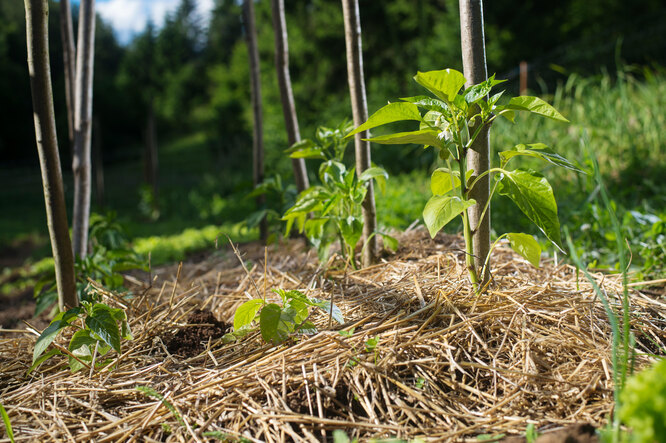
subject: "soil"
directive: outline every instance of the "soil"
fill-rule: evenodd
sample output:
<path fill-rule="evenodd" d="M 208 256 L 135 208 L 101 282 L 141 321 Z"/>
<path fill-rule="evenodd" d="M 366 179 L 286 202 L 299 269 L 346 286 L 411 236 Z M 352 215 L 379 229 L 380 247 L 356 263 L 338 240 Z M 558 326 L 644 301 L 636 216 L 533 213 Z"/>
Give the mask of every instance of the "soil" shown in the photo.
<path fill-rule="evenodd" d="M 595 427 L 589 424 L 575 424 L 555 431 L 542 434 L 536 439 L 536 443 L 597 443 L 600 441 L 595 429 Z M 524 437 L 512 437 L 502 440 L 503 443 L 522 443 L 527 441 Z"/>
<path fill-rule="evenodd" d="M 204 351 L 210 341 L 215 341 L 231 330 L 232 325 L 218 321 L 210 311 L 195 310 L 187 319 L 187 325 L 181 327 L 174 335 L 161 337 L 169 352 L 176 355 L 187 357 L 193 357 Z"/>

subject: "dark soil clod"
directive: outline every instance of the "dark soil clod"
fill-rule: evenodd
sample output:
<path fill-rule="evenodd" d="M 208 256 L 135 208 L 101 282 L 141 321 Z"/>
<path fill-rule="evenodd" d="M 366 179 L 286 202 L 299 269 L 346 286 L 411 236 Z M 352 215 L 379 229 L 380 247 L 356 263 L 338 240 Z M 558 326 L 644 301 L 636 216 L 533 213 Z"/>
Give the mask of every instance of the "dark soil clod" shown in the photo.
<path fill-rule="evenodd" d="M 181 327 L 174 335 L 163 337 L 162 338 L 167 347 L 168 351 L 172 354 L 187 357 L 192 357 L 203 351 L 210 340 L 215 340 L 220 338 L 231 329 L 231 325 L 218 321 L 210 311 L 194 310 L 187 319 L 187 326 Z"/>

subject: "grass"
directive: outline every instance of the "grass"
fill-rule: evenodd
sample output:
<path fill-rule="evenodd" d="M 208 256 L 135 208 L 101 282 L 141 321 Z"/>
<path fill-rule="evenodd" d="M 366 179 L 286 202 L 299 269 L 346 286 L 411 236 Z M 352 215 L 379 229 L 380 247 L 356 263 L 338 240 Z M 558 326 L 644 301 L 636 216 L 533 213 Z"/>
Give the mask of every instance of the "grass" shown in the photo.
<path fill-rule="evenodd" d="M 516 140 L 545 143 L 566 157 L 589 169 L 590 165 L 580 146 L 585 140 L 599 159 L 601 171 L 617 208 L 627 215 L 620 222 L 634 254 L 633 266 L 645 278 L 663 273 L 666 256 L 666 183 L 662 178 L 666 172 L 666 146 L 659 132 L 666 124 L 661 101 L 666 92 L 666 73 L 662 70 L 640 70 L 625 68 L 613 75 L 605 73 L 587 79 L 572 75 L 550 94 L 546 91 L 534 91 L 553 103 L 572 122 L 569 126 L 534 117 L 527 125 L 513 125 L 500 119 L 494 126 L 491 137 L 493 150 L 511 148 Z M 119 165 L 108 165 L 105 172 L 107 186 L 106 208 L 93 205 L 93 211 L 113 210 L 140 252 L 152 251 L 153 263 L 183 258 L 188 252 L 214 247 L 215 238 L 226 232 L 236 240 L 256 238 L 256 232 L 242 229 L 240 224 L 254 209 L 254 202 L 244 197 L 251 189 L 249 166 L 241 159 L 229 159 L 222 164 L 201 132 L 160 144 L 160 173 L 159 218 L 153 221 L 145 210 L 146 194 L 141 194 L 142 166 L 139 159 Z M 615 234 L 605 227 L 609 225 L 605 211 L 594 201 L 598 190 L 593 178 L 538 164 L 533 166 L 542 171 L 553 185 L 558 203 L 561 224 L 568 226 L 581 259 L 594 266 L 615 267 L 618 261 L 614 246 Z M 9 215 L 0 218 L 0 249 L 22 238 L 29 238 L 40 247 L 34 252 L 34 260 L 49 254 L 39 172 L 35 170 L 2 171 L 0 191 L 0 213 Z M 385 194 L 377 193 L 378 224 L 386 228 L 404 229 L 419 218 L 429 195 L 429 172 L 424 168 L 390 177 Z M 507 199 L 500 197 L 493 202 L 492 220 L 497 232 L 519 231 L 538 234 L 528 221 Z M 400 158 L 400 148 L 429 159 L 426 154 L 410 147 L 382 147 L 382 158 Z M 72 190 L 71 177 L 64 168 L 68 199 Z M 460 228 L 454 223 L 447 229 L 454 232 Z M 528 158 L 521 166 L 532 166 Z"/>

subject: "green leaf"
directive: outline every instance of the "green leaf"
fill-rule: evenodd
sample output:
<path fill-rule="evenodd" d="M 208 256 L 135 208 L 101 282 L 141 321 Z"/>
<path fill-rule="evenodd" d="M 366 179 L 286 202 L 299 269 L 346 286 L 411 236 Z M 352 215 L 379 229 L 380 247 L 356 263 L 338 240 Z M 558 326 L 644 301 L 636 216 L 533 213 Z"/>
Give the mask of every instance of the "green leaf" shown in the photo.
<path fill-rule="evenodd" d="M 338 306 L 333 303 L 333 307 L 331 311 L 331 303 L 330 301 L 313 298 L 314 305 L 318 307 L 324 311 L 327 315 L 331 313 L 333 319 L 340 324 L 344 324 L 344 318 L 342 312 Z"/>
<path fill-rule="evenodd" d="M 585 172 L 563 157 L 551 150 L 549 147 L 542 143 L 537 143 L 533 144 L 518 144 L 511 150 L 504 151 L 499 153 L 502 163 L 505 164 L 511 158 L 515 156 L 527 156 L 539 158 L 547 161 L 555 165 L 581 173 L 585 173 Z"/>
<path fill-rule="evenodd" d="M 381 233 L 378 234 L 382 236 L 384 245 L 385 248 L 391 251 L 396 251 L 398 248 L 399 244 L 397 239 L 387 234 Z"/>
<path fill-rule="evenodd" d="M 371 167 L 363 171 L 359 179 L 362 182 L 367 181 L 372 179 L 381 178 L 388 179 L 388 173 L 383 168 L 379 167 Z"/>
<path fill-rule="evenodd" d="M 84 329 L 76 332 L 73 336 L 68 347 L 69 350 L 78 358 L 86 362 L 92 362 L 92 353 L 95 346 L 99 341 L 92 337 L 89 330 Z M 70 371 L 73 373 L 85 367 L 83 364 L 71 356 L 69 356 L 69 361 Z"/>
<path fill-rule="evenodd" d="M 116 321 L 113 317 L 111 310 L 111 308 L 104 304 L 98 303 L 92 307 L 90 314 L 86 317 L 85 324 L 92 332 L 96 334 L 107 344 L 113 348 L 116 352 L 120 353 L 120 332 Z"/>
<path fill-rule="evenodd" d="M 341 234 L 347 246 L 352 250 L 355 248 L 362 235 L 363 228 L 363 224 L 360 220 L 353 216 L 350 216 L 340 221 L 340 228 Z"/>
<path fill-rule="evenodd" d="M 397 133 L 375 137 L 368 139 L 370 141 L 381 144 L 406 144 L 410 143 L 427 145 L 431 145 L 439 147 L 443 147 L 442 141 L 439 137 L 440 132 L 433 129 L 422 129 L 417 131 L 405 132 Z"/>
<path fill-rule="evenodd" d="M 463 92 L 463 96 L 465 100 L 469 105 L 487 96 L 495 85 L 502 83 L 507 80 L 495 80 L 495 76 L 494 74 L 485 81 L 478 84 L 470 87 Z"/>
<path fill-rule="evenodd" d="M 80 307 L 76 307 L 64 312 L 57 314 L 47 328 L 42 333 L 37 340 L 33 352 L 33 366 L 37 359 L 48 347 L 53 341 L 59 332 L 64 328 L 70 325 L 73 320 L 78 317 L 82 310 Z"/>
<path fill-rule="evenodd" d="M 290 154 L 297 151 L 312 148 L 316 146 L 314 142 L 312 140 L 308 139 L 303 139 L 295 143 L 283 152 Z"/>
<path fill-rule="evenodd" d="M 541 254 L 541 248 L 538 242 L 530 235 L 522 233 L 508 233 L 507 238 L 509 239 L 511 248 L 516 252 L 529 261 L 533 266 L 538 268 L 539 266 Z"/>
<path fill-rule="evenodd" d="M 427 89 L 438 97 L 446 102 L 453 102 L 455 97 L 466 81 L 465 77 L 458 71 L 451 69 L 423 72 L 418 72 L 414 78 L 416 82 Z"/>
<path fill-rule="evenodd" d="M 521 111 L 527 111 L 550 118 L 554 120 L 561 121 L 566 123 L 570 122 L 564 117 L 552 106 L 540 98 L 531 96 L 519 96 L 511 98 L 510 103 L 504 107 L 507 109 Z"/>
<path fill-rule="evenodd" d="M 265 303 L 265 301 L 261 299 L 252 299 L 240 305 L 236 310 L 234 316 L 233 324 L 234 330 L 238 330 L 245 326 L 250 325 L 255 318 L 257 313 Z"/>
<path fill-rule="evenodd" d="M 127 321 L 122 321 L 121 326 L 121 337 L 126 340 L 133 340 L 133 337 L 134 338 L 128 323 Z"/>
<path fill-rule="evenodd" d="M 557 211 L 557 207 L 552 188 L 546 178 L 534 171 L 518 169 L 513 171 L 503 171 L 498 188 L 499 194 L 509 197 L 532 222 L 545 234 L 547 238 L 564 253 L 561 242 L 560 227 Z"/>
<path fill-rule="evenodd" d="M 299 159 L 297 158 L 311 159 L 315 159 L 326 160 L 326 157 L 322 151 L 320 147 L 312 147 L 310 148 L 300 149 L 291 153 L 289 156 L 290 158 Z"/>
<path fill-rule="evenodd" d="M 62 354 L 60 350 L 56 348 L 54 348 L 43 354 L 38 358 L 34 360 L 32 364 L 26 373 L 26 377 L 28 375 L 35 369 L 45 361 L 49 359 L 51 357 L 55 355 L 60 355 Z"/>
<path fill-rule="evenodd" d="M 288 311 L 283 311 L 277 304 L 271 303 L 265 305 L 260 314 L 260 329 L 262 337 L 267 343 L 279 344 L 287 339 L 290 333 L 294 331 L 295 325 L 293 316 L 290 316 Z"/>
<path fill-rule="evenodd" d="M 427 203 L 424 209 L 423 214 L 424 221 L 429 231 L 432 238 L 447 224 L 454 218 L 476 203 L 474 199 L 463 201 L 460 197 L 454 196 L 442 196 L 434 195 Z"/>
<path fill-rule="evenodd" d="M 454 189 L 457 189 L 460 185 L 460 175 L 459 171 L 451 171 L 450 169 L 442 167 L 433 171 L 431 178 L 431 190 L 434 195 L 444 195 Z M 466 171 L 466 179 L 468 180 L 473 174 L 474 170 L 470 169 Z"/>
<path fill-rule="evenodd" d="M 14 443 L 14 436 L 12 427 L 10 419 L 5 409 L 1 403 L 0 405 L 0 414 L 4 423 L 7 436 L 9 439 L 11 443 Z"/>
<path fill-rule="evenodd" d="M 440 100 L 425 95 L 421 95 L 412 97 L 400 98 L 400 100 L 406 101 L 414 104 L 429 111 L 436 111 L 442 114 L 446 115 L 450 115 L 450 111 L 447 104 Z"/>
<path fill-rule="evenodd" d="M 396 102 L 394 103 L 390 103 L 377 111 L 364 123 L 349 133 L 345 138 L 350 137 L 360 132 L 382 125 L 399 121 L 408 120 L 412 120 L 421 121 L 421 115 L 417 106 L 411 103 L 403 102 Z"/>

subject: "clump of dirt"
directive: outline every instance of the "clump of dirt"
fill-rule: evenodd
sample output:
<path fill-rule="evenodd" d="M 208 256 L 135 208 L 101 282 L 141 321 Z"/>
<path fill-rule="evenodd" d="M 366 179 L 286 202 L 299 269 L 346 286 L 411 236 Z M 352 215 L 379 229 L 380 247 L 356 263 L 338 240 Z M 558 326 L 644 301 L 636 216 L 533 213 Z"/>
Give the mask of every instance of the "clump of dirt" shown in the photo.
<path fill-rule="evenodd" d="M 189 316 L 187 320 L 187 325 L 183 326 L 173 335 L 169 337 L 162 337 L 168 351 L 172 354 L 188 357 L 192 357 L 203 351 L 210 340 L 215 340 L 222 337 L 226 333 L 231 330 L 231 325 L 218 321 L 210 311 L 195 310 Z"/>
<path fill-rule="evenodd" d="M 598 443 L 599 439 L 594 426 L 587 424 L 575 424 L 556 431 L 542 434 L 536 439 L 536 443 Z M 505 443 L 521 443 L 526 442 L 526 439 L 522 437 L 511 437 L 502 441 Z"/>

